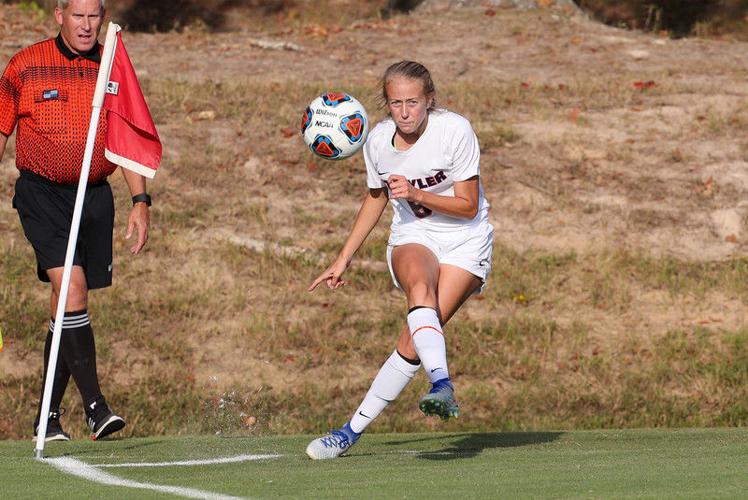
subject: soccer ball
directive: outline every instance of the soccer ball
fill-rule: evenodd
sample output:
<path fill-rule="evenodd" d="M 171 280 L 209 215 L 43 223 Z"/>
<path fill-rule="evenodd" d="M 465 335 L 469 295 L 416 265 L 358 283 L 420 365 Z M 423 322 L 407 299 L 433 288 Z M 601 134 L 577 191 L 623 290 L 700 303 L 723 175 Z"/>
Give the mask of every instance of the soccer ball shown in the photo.
<path fill-rule="evenodd" d="M 360 102 L 348 94 L 340 92 L 327 92 L 314 99 L 306 109 L 302 119 L 301 132 L 305 142 L 313 153 L 325 159 L 332 160 L 344 159 L 353 155 L 364 145 L 368 132 L 368 119 L 366 111 Z"/>

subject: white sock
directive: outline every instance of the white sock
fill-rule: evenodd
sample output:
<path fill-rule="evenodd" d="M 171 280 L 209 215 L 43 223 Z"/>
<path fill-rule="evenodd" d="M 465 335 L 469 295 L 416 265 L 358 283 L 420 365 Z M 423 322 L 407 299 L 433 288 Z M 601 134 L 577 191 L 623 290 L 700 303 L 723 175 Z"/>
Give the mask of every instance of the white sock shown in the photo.
<path fill-rule="evenodd" d="M 373 421 L 384 409 L 389 403 L 396 399 L 421 367 L 420 363 L 415 365 L 408 362 L 395 350 L 383 365 L 372 383 L 370 388 L 362 402 L 351 419 L 350 424 L 352 430 L 357 433 L 363 432 L 367 425 Z"/>
<path fill-rule="evenodd" d="M 415 348 L 429 379 L 432 383 L 445 378 L 449 378 L 447 363 L 445 342 L 436 310 L 428 307 L 412 308 L 407 317 L 407 320 Z"/>

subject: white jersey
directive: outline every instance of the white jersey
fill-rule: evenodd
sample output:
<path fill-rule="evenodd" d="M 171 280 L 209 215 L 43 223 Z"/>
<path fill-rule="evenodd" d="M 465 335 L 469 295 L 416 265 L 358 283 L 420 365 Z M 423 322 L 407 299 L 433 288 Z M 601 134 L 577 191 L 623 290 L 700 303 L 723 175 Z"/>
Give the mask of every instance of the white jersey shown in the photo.
<path fill-rule="evenodd" d="M 404 175 L 416 188 L 444 196 L 454 196 L 454 183 L 479 175 L 480 152 L 477 138 L 468 120 L 460 115 L 440 108 L 429 113 L 427 127 L 415 144 L 405 151 L 397 151 L 393 144 L 396 125 L 390 117 L 377 124 L 370 133 L 364 147 L 364 155 L 367 171 L 367 184 L 369 188 L 387 188 L 386 181 L 391 174 Z M 432 211 L 425 207 L 403 199 L 390 199 L 394 212 L 391 228 L 393 235 L 404 232 L 423 231 L 444 233 L 468 229 L 481 224 L 488 224 L 488 213 L 489 205 L 480 184 L 478 210 L 476 216 L 469 221 Z"/>

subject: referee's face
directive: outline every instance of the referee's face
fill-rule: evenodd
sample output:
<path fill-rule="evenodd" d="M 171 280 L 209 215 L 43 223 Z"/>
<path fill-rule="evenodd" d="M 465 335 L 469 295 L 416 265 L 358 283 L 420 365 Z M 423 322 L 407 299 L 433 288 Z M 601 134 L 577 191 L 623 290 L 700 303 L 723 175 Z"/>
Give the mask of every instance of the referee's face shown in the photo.
<path fill-rule="evenodd" d="M 96 44 L 103 21 L 105 13 L 100 0 L 70 0 L 67 7 L 63 10 L 55 8 L 55 19 L 60 26 L 63 39 L 68 47 L 73 51 L 80 54 L 90 51 Z"/>

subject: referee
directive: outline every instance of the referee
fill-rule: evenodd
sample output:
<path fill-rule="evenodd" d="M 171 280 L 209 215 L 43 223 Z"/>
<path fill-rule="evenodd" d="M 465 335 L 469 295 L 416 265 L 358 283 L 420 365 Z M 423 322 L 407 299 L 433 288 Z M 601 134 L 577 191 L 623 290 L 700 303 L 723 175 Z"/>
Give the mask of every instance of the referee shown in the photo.
<path fill-rule="evenodd" d="M 36 254 L 38 279 L 51 283 L 51 317 L 44 352 L 44 376 L 47 367 L 68 239 L 84 152 L 94 90 L 100 63 L 101 48 L 97 40 L 105 15 L 105 0 L 58 0 L 54 13 L 60 29 L 58 36 L 27 47 L 11 58 L 0 80 L 0 161 L 9 137 L 16 127 L 16 165 L 20 173 L 15 185 L 14 207 L 17 211 L 25 234 Z M 46 440 L 70 440 L 60 423 L 60 405 L 71 374 L 80 392 L 92 436 L 96 440 L 122 429 L 126 422 L 110 410 L 100 389 L 97 375 L 94 336 L 87 310 L 89 290 L 111 286 L 112 277 L 112 245 L 114 214 L 113 196 L 107 178 L 117 167 L 104 158 L 104 136 L 107 126 L 104 120 L 99 122 L 63 322 L 60 349 L 48 418 Z M 129 216 L 126 238 L 137 233 L 137 241 L 130 249 L 136 255 L 148 239 L 150 197 L 146 193 L 145 178 L 123 168 L 124 177 L 132 196 L 133 206 Z M 36 436 L 40 419 L 41 400 L 33 428 Z"/>

